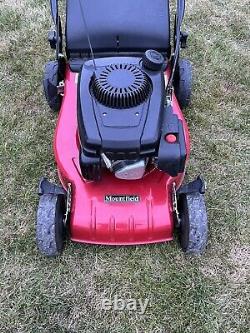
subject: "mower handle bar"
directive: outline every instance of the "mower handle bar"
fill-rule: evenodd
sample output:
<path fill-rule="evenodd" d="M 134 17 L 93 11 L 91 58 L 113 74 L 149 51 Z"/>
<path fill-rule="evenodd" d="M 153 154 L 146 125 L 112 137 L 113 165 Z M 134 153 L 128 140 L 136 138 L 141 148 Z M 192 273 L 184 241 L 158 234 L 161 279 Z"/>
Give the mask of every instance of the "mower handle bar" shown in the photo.
<path fill-rule="evenodd" d="M 55 26 L 57 25 L 58 9 L 58 0 L 50 0 L 50 4 L 51 14 L 52 19 Z"/>
<path fill-rule="evenodd" d="M 58 0 L 50 0 L 50 4 L 51 12 L 52 19 L 55 25 L 57 25 L 58 9 Z M 181 23 L 184 17 L 185 11 L 185 0 L 177 0 L 177 15 L 180 17 Z"/>
<path fill-rule="evenodd" d="M 181 27 L 185 12 L 185 0 L 177 0 L 176 17 L 175 34 L 174 39 L 175 37 L 175 44 L 173 56 L 172 61 L 173 65 L 172 70 L 172 74 L 169 80 L 168 87 L 168 88 L 172 88 L 173 82 L 174 73 L 176 68 L 179 56 L 180 47 L 181 31 Z M 52 19 L 57 31 L 57 34 L 56 53 L 58 59 L 60 53 L 62 52 L 62 33 L 61 22 L 59 14 L 58 5 L 58 0 L 50 0 L 50 4 L 51 12 Z M 77 0 L 80 1 L 82 0 Z"/>

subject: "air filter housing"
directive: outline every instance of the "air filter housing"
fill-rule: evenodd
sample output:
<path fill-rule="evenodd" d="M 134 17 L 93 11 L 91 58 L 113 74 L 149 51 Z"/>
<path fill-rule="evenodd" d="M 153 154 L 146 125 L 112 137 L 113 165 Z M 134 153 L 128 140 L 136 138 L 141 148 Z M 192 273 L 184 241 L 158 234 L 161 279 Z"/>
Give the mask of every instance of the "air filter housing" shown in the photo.
<path fill-rule="evenodd" d="M 111 108 L 122 109 L 130 108 L 135 107 L 141 104 L 149 97 L 151 90 L 151 83 L 149 77 L 138 67 L 134 65 L 130 64 L 113 64 L 105 67 L 105 68 L 98 76 L 94 76 L 92 80 L 91 87 L 92 92 L 97 101 L 106 106 Z"/>

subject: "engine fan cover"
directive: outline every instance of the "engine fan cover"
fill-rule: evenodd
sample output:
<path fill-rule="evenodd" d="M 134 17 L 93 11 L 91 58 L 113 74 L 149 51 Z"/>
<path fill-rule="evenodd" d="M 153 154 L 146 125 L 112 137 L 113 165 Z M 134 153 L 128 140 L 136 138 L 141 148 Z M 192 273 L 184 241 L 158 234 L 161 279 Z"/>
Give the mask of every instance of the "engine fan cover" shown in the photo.
<path fill-rule="evenodd" d="M 151 85 L 150 80 L 147 76 L 141 69 L 134 65 L 130 64 L 123 64 L 113 64 L 105 67 L 105 68 L 99 75 L 94 77 L 91 87 L 94 95 L 98 102 L 106 106 L 111 108 L 122 109 L 135 107 L 141 104 L 149 97 L 151 89 Z"/>

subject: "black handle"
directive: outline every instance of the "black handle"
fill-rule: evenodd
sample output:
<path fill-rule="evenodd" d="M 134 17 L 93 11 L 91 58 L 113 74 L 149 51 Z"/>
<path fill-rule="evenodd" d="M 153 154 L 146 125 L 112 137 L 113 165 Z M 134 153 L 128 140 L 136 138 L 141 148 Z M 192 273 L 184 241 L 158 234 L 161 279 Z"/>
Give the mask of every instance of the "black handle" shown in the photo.
<path fill-rule="evenodd" d="M 56 27 L 57 24 L 58 10 L 58 0 L 50 0 L 50 4 L 51 12 L 52 19 Z"/>
<path fill-rule="evenodd" d="M 172 69 L 171 76 L 170 76 L 166 90 L 166 95 L 171 94 L 172 94 L 172 91 L 175 72 L 177 65 L 180 51 L 182 34 L 181 33 L 181 26 L 184 18 L 185 10 L 185 0 L 177 0 L 177 4 L 175 20 L 174 44 L 174 51 L 172 59 Z"/>
<path fill-rule="evenodd" d="M 59 13 L 58 4 L 58 0 L 50 0 L 51 15 L 53 22 L 55 26 L 55 30 L 56 32 L 55 36 L 56 44 L 56 59 L 58 59 L 59 61 L 60 56 L 62 53 L 63 43 L 62 26 L 60 17 Z"/>

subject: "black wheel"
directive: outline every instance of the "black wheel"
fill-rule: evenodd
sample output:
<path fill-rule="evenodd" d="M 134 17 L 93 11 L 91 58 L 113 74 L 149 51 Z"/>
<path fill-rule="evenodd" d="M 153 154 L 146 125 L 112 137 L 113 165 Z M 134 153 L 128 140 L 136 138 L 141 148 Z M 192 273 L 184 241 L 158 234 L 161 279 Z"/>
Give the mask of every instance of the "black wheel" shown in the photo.
<path fill-rule="evenodd" d="M 45 96 L 48 103 L 48 104 L 53 111 L 59 111 L 61 106 L 62 100 L 62 96 L 58 94 L 57 87 L 59 83 L 58 72 L 58 61 L 50 61 L 45 65 L 44 74 L 43 84 Z"/>
<path fill-rule="evenodd" d="M 192 66 L 189 60 L 185 59 L 180 59 L 177 67 L 174 82 L 175 93 L 178 101 L 182 109 L 186 107 L 190 104 L 192 87 Z"/>
<path fill-rule="evenodd" d="M 36 234 L 37 246 L 39 250 L 43 255 L 48 256 L 57 256 L 61 254 L 63 250 L 65 241 L 66 233 L 66 229 L 64 225 L 65 203 L 65 199 L 64 195 L 44 194 L 40 196 L 40 199 L 37 214 Z"/>
<path fill-rule="evenodd" d="M 180 196 L 179 203 L 179 210 L 181 222 L 180 223 L 180 240 L 181 246 L 183 251 L 187 253 L 199 254 L 203 253 L 205 249 L 207 244 L 208 232 L 208 222 L 205 202 L 204 195 L 197 192 L 198 193 L 184 194 Z"/>

